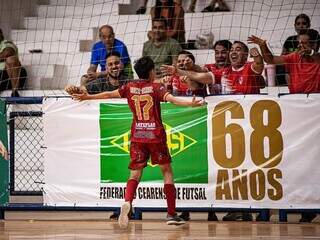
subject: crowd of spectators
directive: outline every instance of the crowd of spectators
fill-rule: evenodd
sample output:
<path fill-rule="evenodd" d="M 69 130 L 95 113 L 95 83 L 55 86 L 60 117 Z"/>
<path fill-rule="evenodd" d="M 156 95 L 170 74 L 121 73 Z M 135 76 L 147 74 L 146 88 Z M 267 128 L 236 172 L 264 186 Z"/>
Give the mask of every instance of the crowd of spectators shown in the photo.
<path fill-rule="evenodd" d="M 184 11 L 181 5 L 181 1 L 175 0 L 157 0 L 155 6 L 151 8 L 152 27 L 150 38 L 143 46 L 142 56 L 150 56 L 155 65 L 157 81 L 165 86 L 173 95 L 186 96 L 197 95 L 201 96 L 225 94 L 260 94 L 260 89 L 267 86 L 262 75 L 264 70 L 264 62 L 283 67 L 278 67 L 277 72 L 279 76 L 289 75 L 284 78 L 278 78 L 278 84 L 287 84 L 290 93 L 320 93 L 320 55 L 319 51 L 320 41 L 319 33 L 311 28 L 311 20 L 307 15 L 301 14 L 296 17 L 295 22 L 296 35 L 288 37 L 283 46 L 283 50 L 281 56 L 275 56 L 268 47 L 266 40 L 254 35 L 248 37 L 248 43 L 257 45 L 261 51 L 255 47 L 249 48 L 246 43 L 239 41 L 231 42 L 227 39 L 217 40 L 214 46 L 214 63 L 209 63 L 203 66 L 198 66 L 192 53 L 183 49 L 185 45 Z M 99 30 L 99 41 L 93 45 L 91 56 L 90 66 L 85 74 L 81 78 L 79 86 L 71 85 L 66 87 L 66 91 L 70 94 L 86 91 L 90 93 L 96 93 L 115 90 L 133 78 L 133 74 L 130 57 L 125 43 L 116 38 L 113 28 L 109 25 L 102 25 Z M 27 78 L 26 70 L 22 67 L 18 57 L 18 49 L 13 43 L 5 39 L 0 28 L 0 91 L 7 89 L 12 89 L 12 96 L 19 96 L 18 89 L 23 87 Z M 224 1 L 214 0 L 202 11 L 230 11 Z M 245 213 L 229 213 L 223 220 L 252 220 L 252 216 Z M 308 214 L 302 216 L 302 221 L 311 221 L 316 214 Z M 192 0 L 188 12 L 194 12 L 196 0 Z M 218 220 L 214 212 L 209 212 L 208 220 Z M 145 13 L 147 0 L 144 5 L 138 9 L 136 13 Z M 181 216 L 188 220 L 190 213 L 184 212 Z M 5 151 L 1 150 L 3 156 Z"/>

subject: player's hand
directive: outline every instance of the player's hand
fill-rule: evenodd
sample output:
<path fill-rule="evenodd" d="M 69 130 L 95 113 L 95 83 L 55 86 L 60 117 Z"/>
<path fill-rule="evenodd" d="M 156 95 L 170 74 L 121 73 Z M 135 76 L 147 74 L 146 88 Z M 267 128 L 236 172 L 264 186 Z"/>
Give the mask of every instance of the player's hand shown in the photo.
<path fill-rule="evenodd" d="M 299 46 L 299 48 L 297 52 L 300 56 L 308 56 L 312 55 L 312 49 L 308 47 Z"/>
<path fill-rule="evenodd" d="M 82 88 L 72 85 L 68 85 L 65 87 L 65 91 L 70 95 L 76 94 L 77 92 L 77 94 L 85 92 L 81 89 Z"/>
<path fill-rule="evenodd" d="M 185 76 L 182 76 L 181 75 L 180 80 L 182 83 L 186 83 L 186 84 L 191 81 L 189 77 Z"/>
<path fill-rule="evenodd" d="M 89 96 L 90 95 L 86 92 L 82 92 L 84 93 L 74 94 L 73 93 L 72 97 L 74 100 L 81 101 L 90 99 Z"/>
<path fill-rule="evenodd" d="M 248 37 L 248 41 L 247 39 L 248 43 L 251 43 L 256 44 L 260 46 L 261 46 L 266 44 L 266 40 L 265 40 L 254 35 L 250 35 L 252 36 Z"/>
<path fill-rule="evenodd" d="M 205 105 L 205 101 L 203 100 L 196 100 L 196 96 L 194 94 L 192 99 L 191 106 L 193 107 L 197 107 Z"/>
<path fill-rule="evenodd" d="M 10 159 L 8 157 L 8 153 L 6 149 L 6 148 L 0 140 L 0 156 L 1 156 L 6 160 Z"/>
<path fill-rule="evenodd" d="M 254 57 L 252 58 L 260 56 L 260 54 L 257 48 L 253 47 L 255 48 L 250 49 L 249 53 L 251 57 Z"/>
<path fill-rule="evenodd" d="M 173 75 L 175 74 L 177 70 L 175 66 L 171 65 L 162 65 L 160 68 L 162 74 L 165 75 Z"/>
<path fill-rule="evenodd" d="M 167 76 L 165 76 L 160 79 L 160 83 L 165 85 L 170 84 L 171 80 L 171 77 Z"/>
<path fill-rule="evenodd" d="M 91 81 L 97 79 L 99 74 L 97 73 L 99 72 L 90 72 L 85 75 L 85 77 L 89 80 L 87 81 Z"/>

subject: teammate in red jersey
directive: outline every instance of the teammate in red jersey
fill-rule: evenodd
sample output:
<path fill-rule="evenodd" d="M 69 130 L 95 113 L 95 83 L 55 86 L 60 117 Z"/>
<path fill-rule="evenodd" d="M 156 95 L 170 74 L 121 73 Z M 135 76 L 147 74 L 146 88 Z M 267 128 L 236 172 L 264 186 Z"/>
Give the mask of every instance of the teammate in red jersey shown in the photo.
<path fill-rule="evenodd" d="M 92 95 L 85 93 L 72 95 L 73 99 L 81 100 L 114 98 L 127 98 L 129 106 L 133 114 L 133 119 L 131 128 L 130 161 L 129 167 L 130 171 L 130 176 L 127 182 L 125 197 L 125 202 L 122 206 L 120 215 L 118 220 L 121 228 L 127 228 L 129 220 L 128 216 L 135 193 L 142 174 L 143 168 L 147 165 L 147 161 L 151 155 L 151 164 L 158 164 L 161 169 L 164 180 L 164 193 L 166 194 L 167 208 L 167 225 L 180 225 L 185 223 L 182 219 L 178 217 L 175 211 L 176 199 L 176 190 L 174 185 L 172 168 L 171 167 L 171 157 L 166 142 L 166 135 L 164 127 L 162 123 L 160 106 L 160 102 L 166 101 L 177 105 L 194 107 L 204 105 L 203 101 L 193 98 L 191 102 L 176 98 L 166 91 L 164 86 L 154 82 L 155 76 L 154 63 L 150 57 L 146 56 L 139 59 L 136 63 L 134 67 L 139 79 L 130 82 L 116 90 Z"/>
<path fill-rule="evenodd" d="M 232 45 L 230 50 L 229 57 L 231 64 L 228 68 L 226 68 L 222 77 L 221 78 L 221 92 L 224 94 L 256 94 L 260 93 L 260 88 L 264 87 L 265 83 L 263 78 L 261 74 L 264 68 L 263 59 L 259 52 L 255 47 L 249 50 L 245 43 L 239 41 L 235 41 Z M 161 70 L 163 73 L 168 75 L 177 74 L 181 76 L 187 76 L 190 80 L 198 82 L 204 84 L 216 84 L 216 78 L 215 74 L 212 72 L 195 72 L 178 69 L 174 66 L 162 65 Z M 253 57 L 254 61 L 252 62 L 246 62 L 249 54 Z M 217 79 L 219 79 L 218 75 Z"/>
<path fill-rule="evenodd" d="M 289 54 L 285 55 L 277 56 L 273 55 L 267 45 L 266 40 L 265 40 L 253 35 L 247 39 L 251 43 L 257 44 L 260 48 L 262 53 L 263 58 L 267 63 L 272 64 L 285 64 L 285 66 L 288 71 L 290 79 L 288 85 L 290 93 L 320 93 L 320 53 L 318 52 L 320 47 L 320 36 L 317 30 L 311 29 L 300 30 L 298 37 L 298 50 Z"/>
<path fill-rule="evenodd" d="M 213 64 L 206 64 L 203 69 L 209 72 L 213 73 L 213 74 L 215 78 L 215 83 L 212 83 L 208 84 L 209 95 L 210 94 L 221 94 L 221 78 L 224 74 L 230 65 L 229 53 L 232 46 L 232 43 L 228 40 L 220 40 L 215 43 L 213 48 L 214 50 L 215 63 Z"/>

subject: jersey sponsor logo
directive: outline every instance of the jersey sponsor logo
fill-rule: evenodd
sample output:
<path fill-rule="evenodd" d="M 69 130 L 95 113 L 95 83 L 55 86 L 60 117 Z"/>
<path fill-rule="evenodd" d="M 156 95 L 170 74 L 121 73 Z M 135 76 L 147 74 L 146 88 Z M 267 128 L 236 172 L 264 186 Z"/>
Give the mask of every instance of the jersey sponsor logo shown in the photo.
<path fill-rule="evenodd" d="M 130 93 L 133 94 L 148 94 L 153 93 L 153 88 L 152 86 L 148 86 L 148 87 L 139 88 L 135 87 L 130 87 Z"/>
<path fill-rule="evenodd" d="M 154 122 L 150 123 L 144 123 L 138 122 L 140 123 L 136 123 L 135 128 L 138 129 L 150 130 L 154 130 L 155 128 L 155 124 Z"/>

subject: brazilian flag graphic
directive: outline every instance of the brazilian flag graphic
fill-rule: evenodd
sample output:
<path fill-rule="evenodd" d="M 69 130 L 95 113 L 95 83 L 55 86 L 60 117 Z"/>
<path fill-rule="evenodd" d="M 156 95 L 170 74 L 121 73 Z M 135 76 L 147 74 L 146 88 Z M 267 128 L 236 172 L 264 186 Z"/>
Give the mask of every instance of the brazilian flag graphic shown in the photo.
<path fill-rule="evenodd" d="M 207 141 L 207 107 L 191 108 L 181 107 L 168 103 L 161 103 L 163 125 L 164 124 L 167 135 L 167 143 L 172 159 L 172 166 L 176 183 L 208 183 Z M 100 144 L 100 174 L 102 183 L 121 183 L 126 182 L 129 175 L 128 165 L 130 161 L 129 148 L 130 131 L 132 119 L 132 114 L 127 104 L 116 104 L 100 103 L 100 135 L 101 139 Z M 162 182 L 162 175 L 159 167 L 153 166 L 150 162 L 143 172 L 142 182 Z"/>

